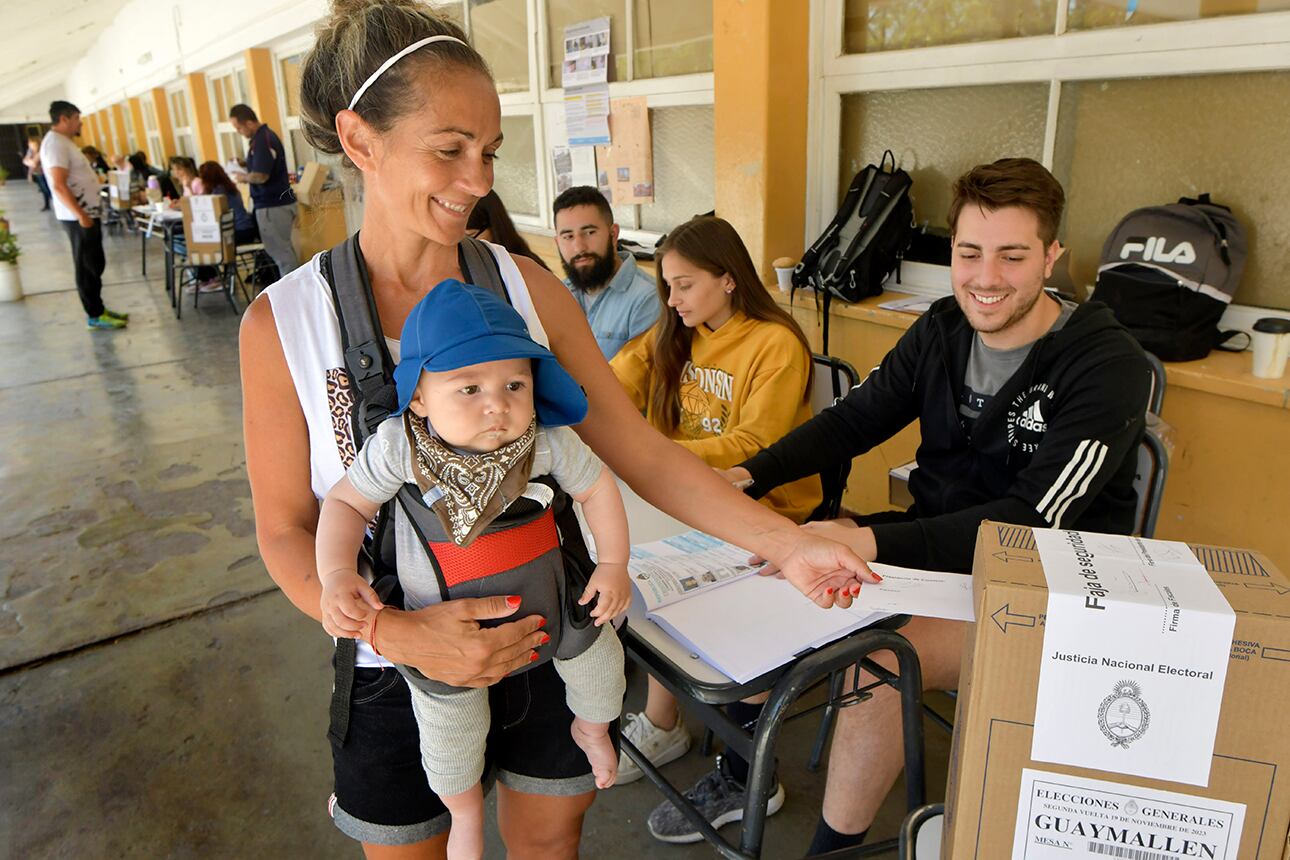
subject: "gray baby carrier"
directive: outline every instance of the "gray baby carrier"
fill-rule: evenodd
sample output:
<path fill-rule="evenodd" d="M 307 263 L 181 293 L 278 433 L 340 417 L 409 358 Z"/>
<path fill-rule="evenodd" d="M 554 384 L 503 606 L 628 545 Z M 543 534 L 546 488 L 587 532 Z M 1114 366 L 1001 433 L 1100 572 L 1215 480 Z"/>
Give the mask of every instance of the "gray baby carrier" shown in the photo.
<path fill-rule="evenodd" d="M 555 657 L 566 658 L 581 653 L 600 633 L 589 618 L 596 601 L 580 607 L 576 604 L 594 569 L 568 495 L 548 475 L 532 479 L 551 491 L 528 494 L 511 505 L 465 551 L 455 546 L 415 484 L 406 484 L 393 500 L 380 507 L 374 530 L 362 548 L 375 574 L 373 587 L 387 604 L 403 605 L 395 568 L 394 517 L 397 504 L 417 533 L 435 571 L 442 599 L 521 594 L 524 614 L 542 614 L 553 642 L 539 652 L 540 659 L 516 671 L 528 671 Z M 331 289 L 339 321 L 343 352 L 353 403 L 350 421 L 356 450 L 397 407 L 397 393 L 392 374 L 394 365 L 380 330 L 370 284 L 356 234 L 320 257 L 320 270 Z M 340 744 L 346 735 L 357 645 L 354 639 L 339 639 L 336 648 L 336 673 L 329 734 Z M 459 265 L 466 280 L 510 302 L 495 259 L 487 244 L 466 236 L 459 245 Z M 456 688 L 428 679 L 412 667 L 400 667 L 413 683 L 429 691 L 447 692 Z M 480 626 L 495 626 L 514 619 L 482 620 Z"/>

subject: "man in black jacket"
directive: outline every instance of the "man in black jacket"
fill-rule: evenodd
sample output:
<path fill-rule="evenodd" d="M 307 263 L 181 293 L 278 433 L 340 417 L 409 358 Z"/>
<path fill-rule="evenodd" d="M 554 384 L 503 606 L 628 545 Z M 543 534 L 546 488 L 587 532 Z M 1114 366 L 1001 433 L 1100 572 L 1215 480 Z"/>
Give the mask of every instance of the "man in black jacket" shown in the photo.
<path fill-rule="evenodd" d="M 917 419 L 922 433 L 909 489 L 915 501 L 909 511 L 808 526 L 850 546 L 867 560 L 919 568 L 969 572 L 979 523 L 986 519 L 1033 526 L 1128 534 L 1133 529 L 1136 495 L 1132 485 L 1149 392 L 1150 370 L 1141 349 L 1103 305 L 1091 302 L 1076 306 L 1044 292 L 1043 285 L 1062 249 L 1055 238 L 1065 199 L 1060 185 L 1044 167 L 1031 159 L 1005 159 L 973 169 L 956 181 L 951 209 L 953 297 L 936 301 L 865 380 L 841 401 L 726 474 L 734 481 L 752 479 L 750 493 L 759 496 L 780 485 L 871 450 Z M 810 854 L 859 844 L 903 765 L 898 696 L 884 687 L 868 703 L 841 711 L 832 747 L 824 806 Z M 926 687 L 956 689 L 965 624 L 917 617 L 902 630 L 919 652 Z"/>

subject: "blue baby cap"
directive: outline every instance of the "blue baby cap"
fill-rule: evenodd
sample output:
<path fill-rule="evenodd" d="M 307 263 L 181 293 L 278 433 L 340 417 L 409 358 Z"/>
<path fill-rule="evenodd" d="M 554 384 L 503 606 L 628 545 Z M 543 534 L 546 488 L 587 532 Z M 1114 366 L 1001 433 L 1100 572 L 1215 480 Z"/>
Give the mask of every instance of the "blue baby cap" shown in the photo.
<path fill-rule="evenodd" d="M 453 279 L 447 279 L 438 284 L 414 306 L 403 327 L 400 345 L 400 360 L 393 374 L 398 394 L 398 413 L 405 411 L 417 386 L 422 370 L 441 372 L 498 360 L 521 358 L 533 359 L 534 397 L 537 423 L 550 427 L 572 425 L 583 421 L 588 410 L 588 402 L 581 388 L 550 351 L 533 341 L 521 316 L 493 292 Z"/>

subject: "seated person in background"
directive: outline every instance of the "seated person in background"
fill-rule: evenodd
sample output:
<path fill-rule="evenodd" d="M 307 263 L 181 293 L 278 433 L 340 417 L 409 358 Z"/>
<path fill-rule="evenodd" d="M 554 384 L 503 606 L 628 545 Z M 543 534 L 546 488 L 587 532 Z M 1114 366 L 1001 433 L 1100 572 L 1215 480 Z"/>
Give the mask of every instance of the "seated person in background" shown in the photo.
<path fill-rule="evenodd" d="M 596 188 L 575 186 L 561 193 L 553 204 L 556 241 L 566 275 L 565 283 L 586 315 L 593 333 L 606 359 L 610 359 L 630 340 L 648 329 L 659 316 L 660 307 L 653 280 L 639 268 L 629 252 L 615 250 L 619 232 L 608 202 Z"/>
<path fill-rule="evenodd" d="M 140 150 L 130 157 L 130 161 L 132 168 L 132 173 L 137 170 L 143 174 L 145 188 L 149 177 L 155 177 L 158 181 L 158 185 L 163 197 L 175 197 L 179 196 L 178 192 L 168 174 L 156 166 L 150 164 L 146 153 Z"/>
<path fill-rule="evenodd" d="M 654 327 L 625 346 L 610 363 L 629 396 L 654 427 L 716 468 L 729 468 L 810 418 L 811 353 L 807 340 L 793 319 L 773 301 L 757 274 L 750 255 L 734 228 L 719 217 L 699 216 L 674 229 L 658 250 L 658 296 L 668 306 Z M 675 698 L 651 677 L 645 713 L 628 716 L 624 734 L 656 765 L 673 760 L 688 750 L 690 737 L 680 719 Z M 814 474 L 776 488 L 764 500 L 769 507 L 800 523 L 821 501 L 821 485 Z M 730 705 L 730 715 L 742 724 L 756 720 L 764 697 L 759 702 Z M 732 754 L 721 765 L 742 783 L 746 779 L 747 763 Z M 651 815 L 651 831 L 666 841 L 683 841 L 672 824 L 658 826 Z M 625 755 L 620 762 L 620 783 L 639 778 L 642 772 Z M 743 807 L 742 794 L 736 802 L 712 818 Z M 784 802 L 782 788 L 772 801 L 772 812 Z"/>
<path fill-rule="evenodd" d="M 523 237 L 519 234 L 496 190 L 490 190 L 488 194 L 478 200 L 468 216 L 467 227 L 467 234 L 475 238 L 500 245 L 512 253 L 527 257 L 549 271 L 549 267 L 544 260 L 533 251 Z"/>
<path fill-rule="evenodd" d="M 195 160 L 186 156 L 172 156 L 169 161 L 169 168 L 178 197 L 187 196 L 196 193 L 193 189 L 193 183 L 199 178 Z M 177 207 L 177 203 L 172 204 L 172 208 Z"/>
<path fill-rule="evenodd" d="M 203 163 L 198 169 L 198 177 L 193 183 L 194 193 L 211 195 L 222 194 L 228 202 L 229 208 L 234 212 L 235 240 L 237 244 L 242 245 L 260 241 L 258 227 L 253 215 L 246 210 L 240 191 L 224 170 L 217 162 L 209 161 Z"/>
<path fill-rule="evenodd" d="M 82 152 L 90 162 L 92 167 L 101 178 L 106 175 L 110 168 L 100 152 L 97 148 L 91 145 L 82 147 Z"/>
<path fill-rule="evenodd" d="M 146 202 L 145 192 L 150 175 L 146 161 L 141 154 L 136 152 L 127 158 L 130 165 L 130 188 L 132 204 L 136 204 Z"/>
<path fill-rule="evenodd" d="M 917 419 L 922 435 L 909 488 L 915 501 L 910 510 L 804 526 L 852 547 L 863 559 L 923 569 L 969 572 L 979 523 L 986 519 L 1023 525 L 1128 534 L 1135 527 L 1135 458 L 1144 431 L 1150 371 L 1142 349 L 1100 302 L 1075 305 L 1045 293 L 1044 285 L 1061 250 L 1056 238 L 1065 194 L 1051 173 L 1032 159 L 1008 158 L 974 168 L 955 181 L 950 211 L 953 296 L 936 301 L 913 325 L 863 382 L 839 402 L 725 475 L 735 482 L 753 480 L 747 492 L 760 496 L 787 482 L 872 450 Z M 823 810 L 809 854 L 859 845 L 903 765 L 898 693 L 882 686 L 869 701 L 840 711 L 831 749 Z M 957 688 L 964 623 L 916 617 L 900 631 L 919 653 L 924 684 L 927 689 Z M 877 660 L 895 671 L 894 657 L 879 653 Z"/>

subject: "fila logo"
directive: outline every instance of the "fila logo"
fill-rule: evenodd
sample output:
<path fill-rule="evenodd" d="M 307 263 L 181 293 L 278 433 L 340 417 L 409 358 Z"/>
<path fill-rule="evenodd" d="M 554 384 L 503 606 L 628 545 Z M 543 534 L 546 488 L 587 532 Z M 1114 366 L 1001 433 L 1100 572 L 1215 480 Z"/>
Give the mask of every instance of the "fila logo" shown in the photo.
<path fill-rule="evenodd" d="M 1040 401 L 1035 401 L 1023 414 L 1016 422 L 1018 426 L 1024 429 L 1039 433 L 1046 433 L 1046 421 L 1040 410 Z"/>
<path fill-rule="evenodd" d="M 1187 241 L 1182 241 L 1171 251 L 1165 251 L 1166 238 L 1161 236 L 1151 237 L 1131 237 L 1123 244 L 1120 254 L 1121 259 L 1128 259 L 1130 255 L 1140 253 L 1144 262 L 1174 263 L 1187 264 L 1196 262 L 1197 256 L 1193 245 Z"/>

